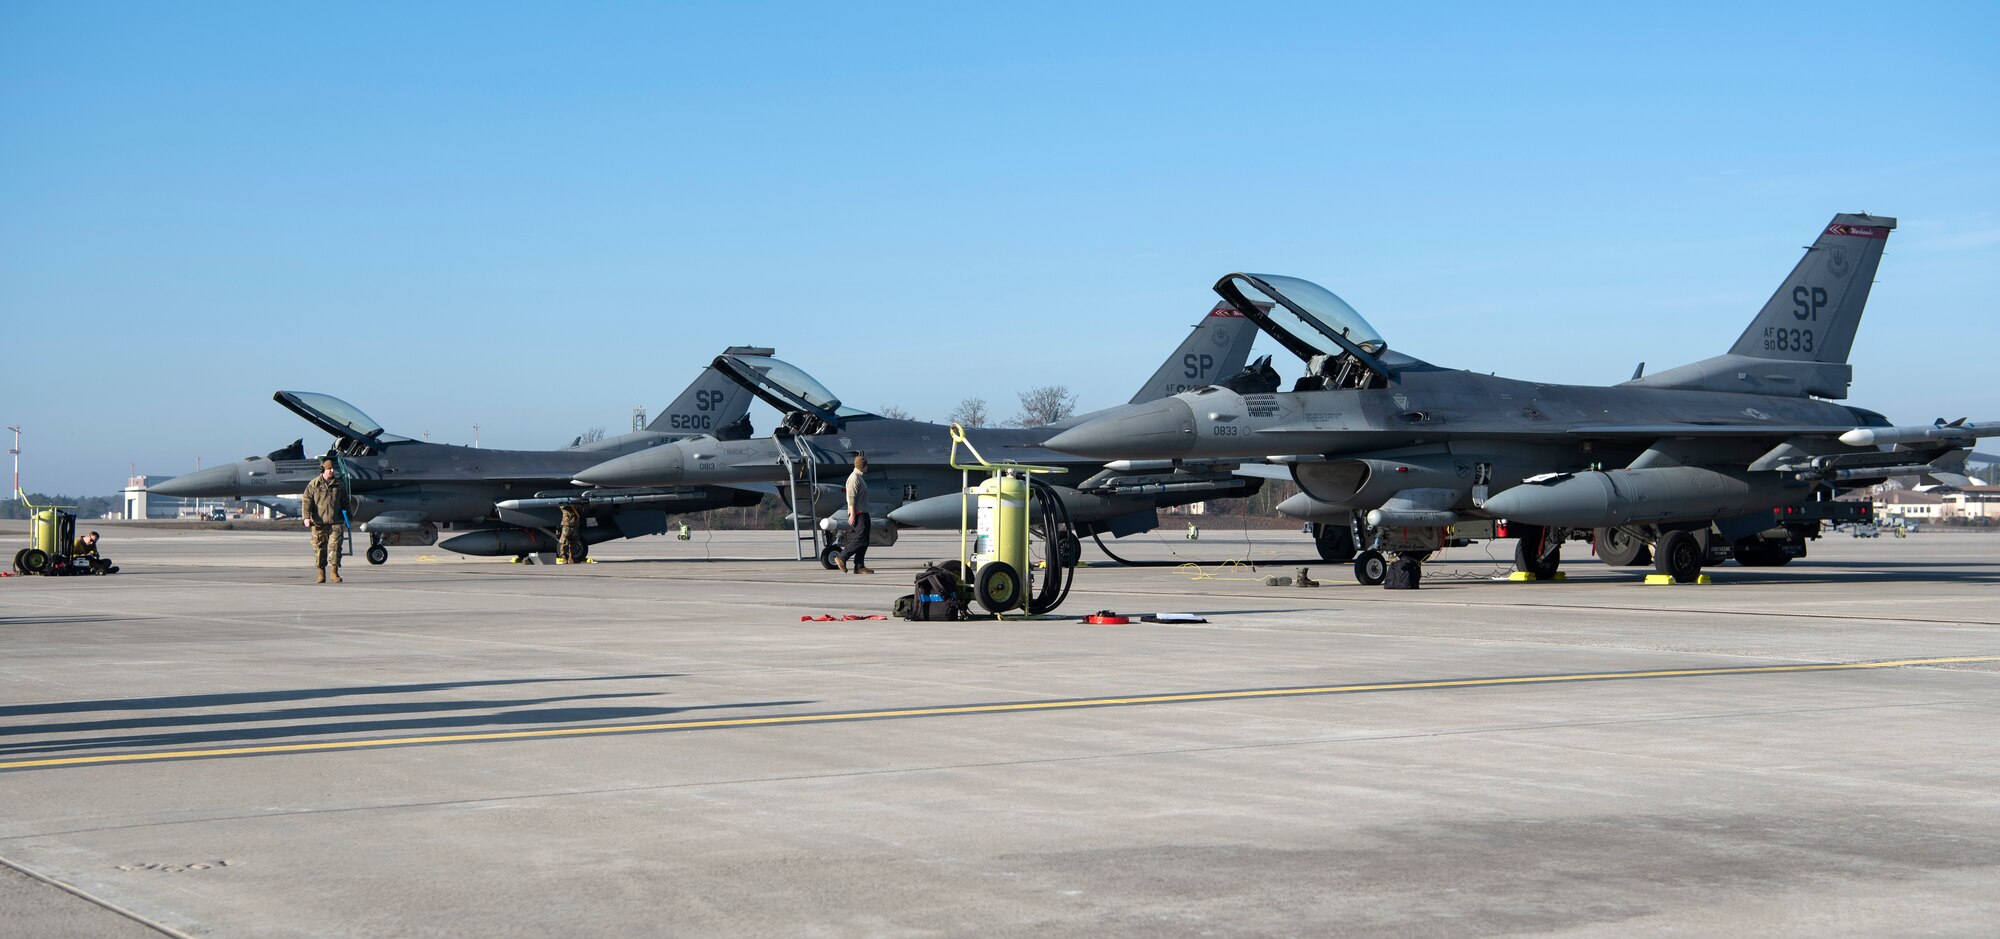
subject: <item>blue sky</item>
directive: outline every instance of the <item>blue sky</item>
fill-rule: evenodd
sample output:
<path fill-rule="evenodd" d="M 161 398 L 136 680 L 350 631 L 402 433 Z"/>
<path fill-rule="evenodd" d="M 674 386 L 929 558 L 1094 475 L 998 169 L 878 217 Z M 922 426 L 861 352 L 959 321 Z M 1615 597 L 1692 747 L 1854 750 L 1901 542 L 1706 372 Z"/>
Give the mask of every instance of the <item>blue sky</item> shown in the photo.
<path fill-rule="evenodd" d="M 1903 421 L 2000 418 L 1994 301 L 2000 285 L 2000 5 L 1970 4 L 1423 5 L 1263 4 L 116 4 L 8 2 L 0 9 L 0 419 L 24 425 L 24 488 L 100 495 L 121 486 L 130 466 L 164 475 L 272 449 L 311 430 L 269 400 L 279 387 L 347 397 L 397 433 L 497 447 L 554 447 L 593 425 L 621 431 L 635 403 L 656 411 L 726 344 L 770 344 L 860 408 L 900 407 L 934 420 L 971 395 L 1005 418 L 1023 389 L 1064 383 L 1090 408 L 1122 402 L 1214 300 L 1209 284 L 1235 269 L 1305 276 L 1342 294 L 1399 349 L 1440 364 L 1555 382 L 1609 383 L 1723 352 L 1835 211 L 1899 217 L 1856 345 L 1853 402 Z"/>

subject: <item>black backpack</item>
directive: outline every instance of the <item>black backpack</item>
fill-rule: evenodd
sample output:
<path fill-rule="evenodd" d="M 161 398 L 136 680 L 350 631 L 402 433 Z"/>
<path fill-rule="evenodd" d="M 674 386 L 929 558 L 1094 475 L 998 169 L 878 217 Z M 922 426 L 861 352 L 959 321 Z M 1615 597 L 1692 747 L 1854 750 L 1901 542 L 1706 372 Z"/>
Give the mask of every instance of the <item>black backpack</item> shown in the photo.
<path fill-rule="evenodd" d="M 1390 564 L 1386 570 L 1383 585 L 1384 589 L 1418 589 L 1421 576 L 1421 564 L 1414 559 L 1402 558 Z"/>
<path fill-rule="evenodd" d="M 965 609 L 958 594 L 958 579 L 952 571 L 933 564 L 925 567 L 916 577 L 907 619 L 914 621 L 956 621 L 965 619 Z"/>

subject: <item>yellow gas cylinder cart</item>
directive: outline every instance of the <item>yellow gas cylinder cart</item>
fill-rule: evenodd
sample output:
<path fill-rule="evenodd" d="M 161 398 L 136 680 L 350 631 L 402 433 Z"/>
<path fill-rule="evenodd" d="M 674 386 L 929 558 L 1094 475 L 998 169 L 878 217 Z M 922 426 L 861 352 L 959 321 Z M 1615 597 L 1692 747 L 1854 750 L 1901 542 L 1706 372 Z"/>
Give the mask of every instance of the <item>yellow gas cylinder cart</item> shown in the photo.
<path fill-rule="evenodd" d="M 966 438 L 962 425 L 952 424 L 950 465 L 963 473 L 960 556 L 952 573 L 958 578 L 955 587 L 961 599 L 975 600 L 990 613 L 1000 615 L 1019 610 L 1036 615 L 1054 610 L 1066 597 L 1073 582 L 1075 554 L 1059 549 L 1070 528 L 1066 507 L 1053 487 L 1033 477 L 1042 474 L 1067 472 L 1063 468 L 1017 463 L 995 463 L 984 459 Z M 1033 533 L 1039 527 L 1044 547 L 1040 576 L 1031 562 Z M 987 473 L 987 478 L 973 485 L 974 472 Z M 960 462 L 960 446 L 970 455 L 970 462 Z"/>
<path fill-rule="evenodd" d="M 23 574 L 71 574 L 70 554 L 75 538 L 76 516 L 64 510 L 75 506 L 34 505 L 26 500 L 25 494 L 17 491 L 14 498 L 31 510 L 30 545 L 16 552 L 12 562 L 13 572 Z M 82 572 L 95 572 L 86 563 Z"/>

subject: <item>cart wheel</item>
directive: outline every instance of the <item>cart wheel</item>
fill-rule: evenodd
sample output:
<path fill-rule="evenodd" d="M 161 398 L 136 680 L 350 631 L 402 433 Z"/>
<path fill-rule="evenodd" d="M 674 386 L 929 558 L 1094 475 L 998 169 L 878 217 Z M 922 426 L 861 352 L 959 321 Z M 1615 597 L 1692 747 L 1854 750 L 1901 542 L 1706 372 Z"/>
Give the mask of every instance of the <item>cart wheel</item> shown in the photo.
<path fill-rule="evenodd" d="M 12 569 L 15 573 L 27 573 L 24 562 L 24 557 L 29 549 L 24 548 L 17 551 L 13 558 Z"/>
<path fill-rule="evenodd" d="M 21 552 L 17 563 L 22 573 L 39 574 L 46 572 L 51 558 L 47 553 L 35 548 L 29 548 Z"/>
<path fill-rule="evenodd" d="M 383 565 L 388 559 L 388 553 L 385 547 L 378 545 L 369 547 L 366 552 L 366 559 L 372 565 Z"/>
<path fill-rule="evenodd" d="M 1011 565 L 1000 561 L 993 561 L 979 567 L 975 583 L 975 597 L 984 608 L 995 614 L 1007 612 L 1020 606 L 1022 587 L 1020 575 Z"/>
<path fill-rule="evenodd" d="M 1060 566 L 1074 568 L 1079 563 L 1082 549 L 1079 538 L 1073 533 L 1065 531 L 1060 534 L 1058 541 Z"/>
<path fill-rule="evenodd" d="M 837 570 L 839 566 L 838 558 L 841 547 L 837 544 L 829 544 L 820 552 L 819 561 L 826 570 Z"/>

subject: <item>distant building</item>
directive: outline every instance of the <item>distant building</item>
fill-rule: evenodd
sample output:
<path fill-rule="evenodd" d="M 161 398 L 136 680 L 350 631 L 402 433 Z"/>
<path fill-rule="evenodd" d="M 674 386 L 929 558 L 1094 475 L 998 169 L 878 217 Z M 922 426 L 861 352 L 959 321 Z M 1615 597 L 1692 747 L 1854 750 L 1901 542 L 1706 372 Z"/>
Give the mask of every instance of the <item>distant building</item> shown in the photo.
<path fill-rule="evenodd" d="M 150 494 L 149 487 L 152 483 L 164 481 L 174 477 L 159 475 L 138 475 L 130 478 L 126 487 L 121 490 L 122 518 L 129 520 L 160 519 L 175 519 L 196 513 L 199 500 Z M 218 500 L 206 500 L 220 505 Z"/>
<path fill-rule="evenodd" d="M 1940 517 L 1973 520 L 2000 520 L 2000 486 L 1988 485 L 1954 487 L 1940 491 Z"/>
<path fill-rule="evenodd" d="M 1933 521 L 1940 518 L 1944 496 L 1938 491 L 1918 491 L 1903 489 L 1887 489 L 1876 494 L 1873 499 L 1874 513 L 1879 522 L 1889 524 L 1902 519 L 1912 519 L 1920 521 Z"/>

